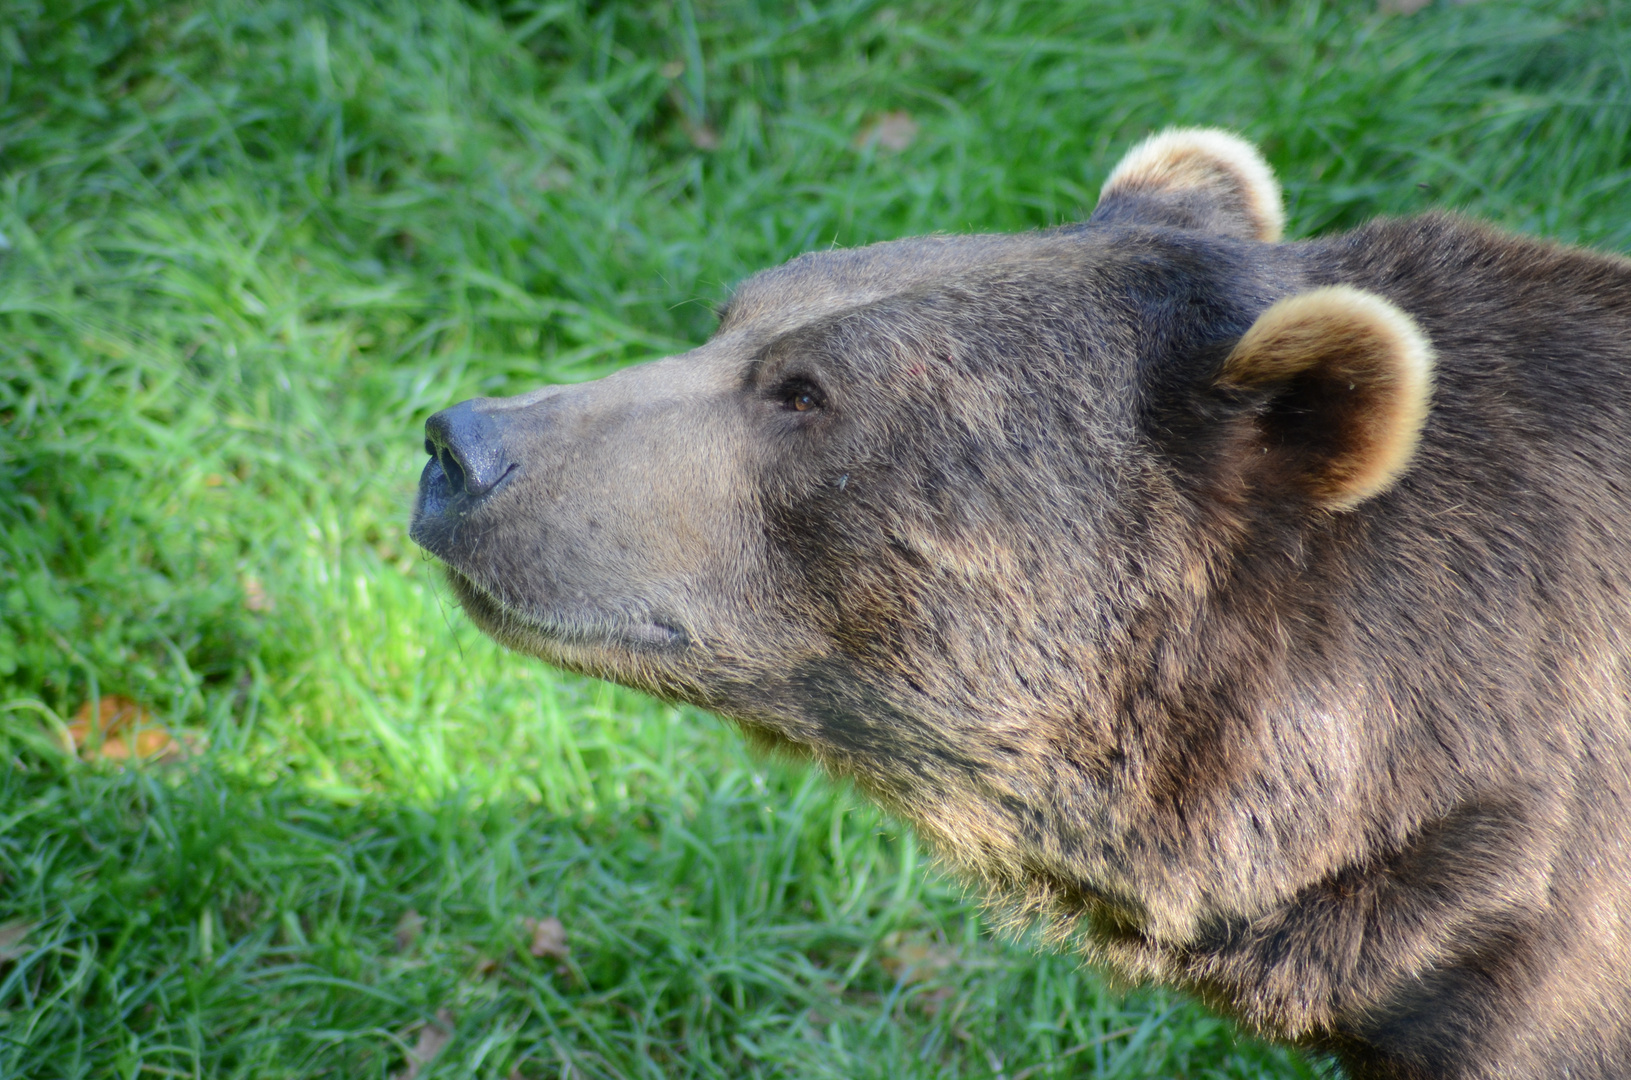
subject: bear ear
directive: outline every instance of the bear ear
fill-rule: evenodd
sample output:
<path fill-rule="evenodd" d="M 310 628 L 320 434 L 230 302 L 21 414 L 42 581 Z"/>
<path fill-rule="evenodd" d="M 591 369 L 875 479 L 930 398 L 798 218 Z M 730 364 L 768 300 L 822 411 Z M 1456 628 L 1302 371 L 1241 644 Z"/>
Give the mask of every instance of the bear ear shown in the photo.
<path fill-rule="evenodd" d="M 1296 295 L 1275 303 L 1260 316 L 1225 358 L 1215 389 L 1249 406 L 1236 420 L 1252 428 L 1247 438 L 1233 442 L 1244 475 L 1266 471 L 1277 475 L 1257 477 L 1272 487 L 1301 489 L 1314 504 L 1330 510 L 1348 510 L 1389 488 L 1410 464 L 1427 418 L 1434 361 L 1429 341 L 1411 317 L 1384 298 L 1349 286 L 1332 286 Z"/>
<path fill-rule="evenodd" d="M 1089 219 L 1091 223 L 1140 224 L 1192 229 L 1263 242 L 1279 241 L 1285 224 L 1280 188 L 1270 167 L 1251 143 L 1219 129 L 1170 129 L 1141 142 L 1126 154 L 1103 185 L 1098 205 Z"/>

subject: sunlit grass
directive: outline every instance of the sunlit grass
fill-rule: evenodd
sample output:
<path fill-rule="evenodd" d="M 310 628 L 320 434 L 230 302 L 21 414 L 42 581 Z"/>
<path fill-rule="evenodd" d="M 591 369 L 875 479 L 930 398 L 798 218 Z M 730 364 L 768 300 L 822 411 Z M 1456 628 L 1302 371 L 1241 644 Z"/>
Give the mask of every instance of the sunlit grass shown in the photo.
<path fill-rule="evenodd" d="M 1166 123 L 1224 124 L 1259 140 L 1286 183 L 1294 235 L 1445 205 L 1561 240 L 1631 248 L 1631 31 L 1614 3 L 1436 5 L 1405 19 L 1361 5 L 1064 3 L 606 4 L 205 0 L 200 3 L 10 4 L 0 21 L 0 731 L 0 1076 L 299 1076 L 401 1075 L 441 1012 L 453 1037 L 419 1076 L 1300 1076 L 1308 1067 L 1161 993 L 1113 994 L 1071 960 L 988 937 L 973 906 L 899 830 L 821 778 L 752 757 L 720 722 L 505 655 L 469 626 L 405 535 L 426 415 L 460 398 L 583 379 L 700 341 L 734 280 L 801 251 L 935 230 L 1024 229 L 1080 218 L 1129 140 Z M 77 709 L 106 694 L 129 699 L 208 749 L 183 764 L 135 769 L 70 761 L 54 748 Z M 571 956 L 532 957 L 522 918 L 560 917 Z M 863 136 L 880 115 L 903 111 L 916 127 L 898 151 Z"/>

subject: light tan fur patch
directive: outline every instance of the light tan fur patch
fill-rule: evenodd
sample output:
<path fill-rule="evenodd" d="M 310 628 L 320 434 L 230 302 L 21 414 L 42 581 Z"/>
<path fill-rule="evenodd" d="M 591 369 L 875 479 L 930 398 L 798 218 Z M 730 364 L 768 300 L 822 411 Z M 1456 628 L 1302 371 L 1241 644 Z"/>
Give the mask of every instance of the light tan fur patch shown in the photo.
<path fill-rule="evenodd" d="M 1232 194 L 1254 225 L 1255 240 L 1274 243 L 1282 237 L 1285 218 L 1280 188 L 1270 166 L 1252 144 L 1224 130 L 1209 128 L 1174 128 L 1151 136 L 1128 151 L 1101 188 L 1101 201 L 1117 191 L 1176 192 L 1197 189 L 1222 189 Z"/>
<path fill-rule="evenodd" d="M 1430 342 L 1411 316 L 1379 295 L 1339 284 L 1285 298 L 1264 311 L 1223 362 L 1220 384 L 1256 389 L 1312 373 L 1341 391 L 1344 386 L 1354 397 L 1336 404 L 1330 422 L 1341 449 L 1327 461 L 1321 474 L 1311 479 L 1311 490 L 1327 509 L 1347 510 L 1389 488 L 1411 462 L 1428 415 L 1434 357 Z"/>

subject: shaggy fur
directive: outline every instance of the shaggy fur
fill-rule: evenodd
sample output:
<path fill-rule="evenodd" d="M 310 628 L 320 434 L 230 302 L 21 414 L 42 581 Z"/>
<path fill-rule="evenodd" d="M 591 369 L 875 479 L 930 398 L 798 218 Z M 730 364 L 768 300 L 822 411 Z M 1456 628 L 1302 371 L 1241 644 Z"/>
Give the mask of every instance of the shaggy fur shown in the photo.
<path fill-rule="evenodd" d="M 1379 221 L 1342 236 L 1278 245 L 1278 194 L 1254 150 L 1220 133 L 1174 133 L 1133 152 L 1087 224 L 1020 236 L 936 237 L 806 255 L 747 281 L 704 347 L 589 384 L 464 403 L 433 418 L 413 536 L 442 561 L 470 616 L 502 642 L 555 663 L 721 711 L 753 738 L 853 778 L 1016 919 L 1034 919 L 1121 977 L 1182 987 L 1266 1035 L 1337 1054 L 1353 1077 L 1620 1077 L 1631 1063 L 1631 477 L 1631 262 L 1496 232 L 1451 216 Z"/>

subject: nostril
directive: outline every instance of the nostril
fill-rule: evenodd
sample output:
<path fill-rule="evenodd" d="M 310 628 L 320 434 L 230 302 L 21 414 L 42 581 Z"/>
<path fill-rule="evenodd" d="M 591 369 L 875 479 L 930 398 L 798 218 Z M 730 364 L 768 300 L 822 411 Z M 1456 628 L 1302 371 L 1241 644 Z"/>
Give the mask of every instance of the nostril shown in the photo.
<path fill-rule="evenodd" d="M 468 491 L 469 487 L 467 475 L 462 465 L 454 453 L 444 447 L 436 455 L 450 486 L 453 491 Z"/>
<path fill-rule="evenodd" d="M 466 474 L 456 455 L 448 448 L 439 444 L 431 438 L 427 438 L 424 443 L 425 451 L 440 467 L 451 492 L 458 493 L 467 490 L 468 484 Z"/>

